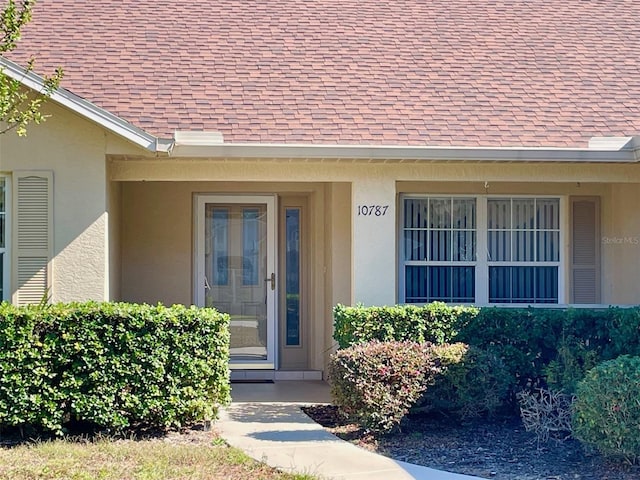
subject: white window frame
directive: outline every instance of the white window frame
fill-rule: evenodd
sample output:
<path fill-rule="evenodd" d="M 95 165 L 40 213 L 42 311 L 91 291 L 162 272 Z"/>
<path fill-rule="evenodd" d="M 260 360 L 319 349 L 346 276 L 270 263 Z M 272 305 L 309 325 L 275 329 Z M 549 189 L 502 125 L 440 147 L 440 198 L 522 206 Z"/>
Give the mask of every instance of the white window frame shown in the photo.
<path fill-rule="evenodd" d="M 438 194 L 426 194 L 416 195 L 406 194 L 401 197 L 400 221 L 398 245 L 400 245 L 399 278 L 400 293 L 399 297 L 404 304 L 405 300 L 405 266 L 425 266 L 429 267 L 433 266 L 458 267 L 475 267 L 476 283 L 476 300 L 477 298 L 477 266 L 478 260 L 477 256 L 478 248 L 478 238 L 480 234 L 478 227 L 478 205 L 477 196 L 465 194 L 460 195 Z M 464 229 L 476 232 L 476 260 L 447 260 L 443 261 L 431 260 L 404 260 L 405 256 L 404 247 L 404 235 L 405 229 L 403 224 L 404 214 L 404 204 L 406 199 L 422 200 L 427 199 L 476 199 L 476 221 L 475 228 L 471 229 Z M 452 232 L 459 229 L 450 228 Z M 435 230 L 442 230 L 440 229 L 428 229 L 428 231 Z"/>
<path fill-rule="evenodd" d="M 8 175 L 0 174 L 0 179 L 4 180 L 5 188 L 4 208 L 5 228 L 5 242 L 4 247 L 0 247 L 0 254 L 3 254 L 3 267 L 1 272 L 0 270 L 0 277 L 2 280 L 2 297 L 0 297 L 0 301 L 10 301 L 11 297 L 10 293 L 11 263 L 11 181 L 11 177 Z"/>
<path fill-rule="evenodd" d="M 567 197 L 562 195 L 548 195 L 526 194 L 511 195 L 507 194 L 454 194 L 428 193 L 414 194 L 406 193 L 399 196 L 398 234 L 398 297 L 399 303 L 405 303 L 406 299 L 405 270 L 405 265 L 436 265 L 475 266 L 475 301 L 472 305 L 485 306 L 503 306 L 520 307 L 530 306 L 546 307 L 566 304 L 566 284 L 567 250 L 566 240 L 568 231 Z M 404 242 L 404 211 L 406 199 L 426 199 L 429 198 L 476 198 L 476 260 L 472 262 L 441 262 L 405 261 Z M 487 240 L 488 226 L 488 218 L 487 207 L 489 198 L 518 199 L 559 199 L 559 262 L 490 262 L 488 258 L 488 244 Z M 494 265 L 515 266 L 558 266 L 558 303 L 489 303 L 489 267 Z"/>

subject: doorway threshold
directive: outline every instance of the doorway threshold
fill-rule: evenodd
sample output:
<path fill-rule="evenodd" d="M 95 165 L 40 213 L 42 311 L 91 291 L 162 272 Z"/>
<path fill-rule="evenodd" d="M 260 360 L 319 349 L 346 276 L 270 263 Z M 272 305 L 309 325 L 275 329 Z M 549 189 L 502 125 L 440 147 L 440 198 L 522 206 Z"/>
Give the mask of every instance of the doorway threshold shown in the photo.
<path fill-rule="evenodd" d="M 231 379 L 231 383 L 234 384 L 273 384 L 275 380 L 267 379 L 239 379 L 235 378 L 237 379 Z"/>
<path fill-rule="evenodd" d="M 231 382 L 246 381 L 304 381 L 318 381 L 323 380 L 323 372 L 319 370 L 290 371 L 286 370 L 231 370 Z"/>

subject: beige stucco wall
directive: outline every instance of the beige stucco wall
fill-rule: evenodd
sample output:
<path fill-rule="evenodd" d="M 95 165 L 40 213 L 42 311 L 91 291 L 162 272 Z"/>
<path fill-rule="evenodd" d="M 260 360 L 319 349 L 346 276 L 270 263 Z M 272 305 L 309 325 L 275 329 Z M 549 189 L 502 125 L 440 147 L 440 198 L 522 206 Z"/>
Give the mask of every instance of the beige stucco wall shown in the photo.
<path fill-rule="evenodd" d="M 313 293 L 310 368 L 324 369 L 333 346 L 331 309 L 337 303 L 389 304 L 397 302 L 397 241 L 399 204 L 402 193 L 498 195 L 558 195 L 565 199 L 565 233 L 569 228 L 568 199 L 573 196 L 598 196 L 601 200 L 603 238 L 640 236 L 640 216 L 636 211 L 640 178 L 637 166 L 599 165 L 481 165 L 444 164 L 438 165 L 358 164 L 350 162 L 245 161 L 169 159 L 151 160 L 112 158 L 110 164 L 112 179 L 122 180 L 122 290 L 123 300 L 192 303 L 193 229 L 192 199 L 194 192 L 219 193 L 309 193 L 312 236 L 311 289 Z M 604 304 L 636 304 L 639 291 L 636 245 L 605 245 L 601 245 L 602 263 L 602 296 Z M 359 204 L 384 204 L 390 207 L 384 217 L 361 218 L 356 211 Z M 569 237 L 564 235 L 565 259 L 569 252 Z M 565 298 L 569 298 L 569 284 L 565 282 Z M 566 261 L 564 276 L 569 279 L 569 267 Z M 214 181 L 224 177 L 228 182 Z"/>
<path fill-rule="evenodd" d="M 108 245 L 107 249 L 109 276 L 109 290 L 107 300 L 119 300 L 121 297 L 121 260 L 122 256 L 121 245 L 121 241 L 122 207 L 121 203 L 122 197 L 122 191 L 120 182 L 110 182 L 106 179 L 107 184 L 108 202 Z"/>
<path fill-rule="evenodd" d="M 621 304 L 640 304 L 640 185 L 634 184 L 614 184 L 609 187 L 610 193 L 605 198 L 603 209 L 603 230 L 601 246 L 603 262 L 603 296 L 606 303 Z"/>
<path fill-rule="evenodd" d="M 105 166 L 104 157 L 105 135 L 102 130 L 59 107 L 49 105 L 46 112 L 52 116 L 43 125 L 29 127 L 28 137 L 20 138 L 11 132 L 0 138 L 0 170 L 9 173 L 18 170 L 48 170 L 53 172 L 54 229 L 53 250 L 53 277 L 52 300 L 63 301 L 82 299 L 104 299 L 107 291 L 108 270 L 106 264 L 106 243 Z"/>
<path fill-rule="evenodd" d="M 121 282 L 121 300 L 154 303 L 161 301 L 167 304 L 181 303 L 192 304 L 192 217 L 190 192 L 173 189 L 179 184 L 149 183 L 134 184 L 126 183 L 122 185 L 122 219 L 121 242 L 122 253 Z"/>
<path fill-rule="evenodd" d="M 330 355 L 334 352 L 336 346 L 333 337 L 333 327 L 332 308 L 337 304 L 352 304 L 352 257 L 353 253 L 351 215 L 351 184 L 346 182 L 328 183 L 325 207 L 325 225 L 329 225 L 331 234 L 329 235 L 325 246 L 327 263 L 330 267 L 329 272 L 325 279 L 325 289 L 327 297 L 324 310 L 325 327 L 324 332 L 324 342 L 322 346 L 322 365 L 328 365 Z"/>
<path fill-rule="evenodd" d="M 21 138 L 10 132 L 0 136 L 0 172 L 11 177 L 14 172 L 25 170 L 42 170 L 53 172 L 53 248 L 51 297 L 53 301 L 96 300 L 106 300 L 113 296 L 110 290 L 118 286 L 110 282 L 109 245 L 117 237 L 109 236 L 109 210 L 117 205 L 117 194 L 110 201 L 105 158 L 107 150 L 128 153 L 142 151 L 127 142 L 107 133 L 100 127 L 60 106 L 50 103 L 45 106 L 44 113 L 51 116 L 42 124 L 29 127 L 27 136 Z M 11 285 L 11 291 L 16 289 L 15 278 Z"/>

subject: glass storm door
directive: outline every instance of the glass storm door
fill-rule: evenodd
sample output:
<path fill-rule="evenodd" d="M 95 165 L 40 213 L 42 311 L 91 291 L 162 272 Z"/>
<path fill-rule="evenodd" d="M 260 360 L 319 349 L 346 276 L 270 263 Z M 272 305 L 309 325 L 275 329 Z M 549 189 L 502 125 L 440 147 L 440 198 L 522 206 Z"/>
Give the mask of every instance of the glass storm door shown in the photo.
<path fill-rule="evenodd" d="M 221 196 L 201 195 L 196 197 L 197 207 L 197 281 L 196 304 L 213 308 L 230 315 L 230 354 L 231 368 L 256 368 L 275 369 L 276 335 L 275 321 L 276 317 L 275 226 L 275 198 L 270 196 Z"/>

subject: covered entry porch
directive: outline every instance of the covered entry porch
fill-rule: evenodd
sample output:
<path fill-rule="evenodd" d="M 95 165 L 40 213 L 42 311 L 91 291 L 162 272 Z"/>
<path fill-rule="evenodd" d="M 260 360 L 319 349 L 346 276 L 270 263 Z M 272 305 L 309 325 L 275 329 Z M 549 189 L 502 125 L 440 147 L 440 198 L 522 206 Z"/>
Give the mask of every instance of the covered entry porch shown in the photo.
<path fill-rule="evenodd" d="M 335 303 L 350 303 L 350 221 L 347 210 L 342 212 L 337 205 L 350 203 L 350 188 L 348 184 L 284 182 L 144 181 L 111 181 L 111 210 L 109 218 L 113 251 L 111 262 L 113 292 L 123 301 L 208 306 L 230 314 L 232 379 L 263 380 L 321 380 L 333 344 L 331 310 Z"/>

